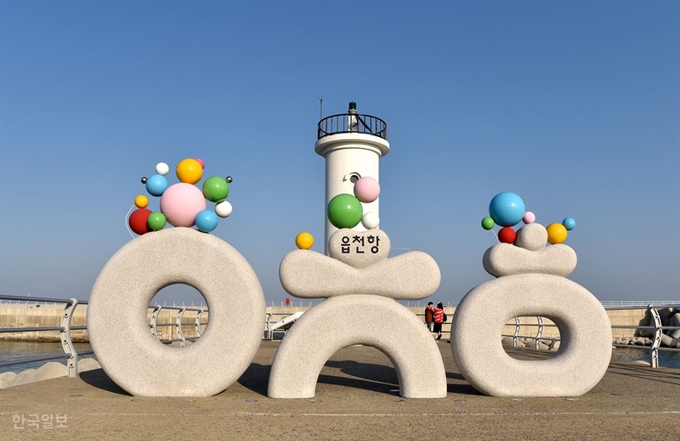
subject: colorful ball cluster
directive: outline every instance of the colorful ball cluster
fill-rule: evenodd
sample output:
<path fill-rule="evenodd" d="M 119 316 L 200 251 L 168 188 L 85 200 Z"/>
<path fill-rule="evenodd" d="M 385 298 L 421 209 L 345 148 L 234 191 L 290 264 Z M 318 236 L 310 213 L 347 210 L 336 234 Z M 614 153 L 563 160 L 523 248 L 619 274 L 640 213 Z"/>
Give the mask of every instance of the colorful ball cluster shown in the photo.
<path fill-rule="evenodd" d="M 380 221 L 377 213 L 371 212 L 364 213 L 363 203 L 370 203 L 375 201 L 380 195 L 380 186 L 377 180 L 371 177 L 361 177 L 355 182 L 353 190 L 354 195 L 345 193 L 337 195 L 329 201 L 327 212 L 328 218 L 332 225 L 338 228 L 354 228 L 360 223 L 367 229 L 373 229 L 378 227 Z"/>
<path fill-rule="evenodd" d="M 128 223 L 132 231 L 139 235 L 163 229 L 168 224 L 177 227 L 190 227 L 195 226 L 199 230 L 206 233 L 213 231 L 217 226 L 219 217 L 225 218 L 232 214 L 233 208 L 226 200 L 229 193 L 229 185 L 233 180 L 229 175 L 225 178 L 213 176 L 205 180 L 201 189 L 195 186 L 202 178 L 205 165 L 204 161 L 200 159 L 186 158 L 179 162 L 176 168 L 176 175 L 180 182 L 170 186 L 166 177 L 170 170 L 169 166 L 163 162 L 158 163 L 155 168 L 156 174 L 140 179 L 151 196 L 160 197 L 160 212 L 153 212 L 146 208 L 150 200 L 144 195 L 138 195 L 135 199 L 136 210 L 129 216 Z M 214 211 L 207 208 L 207 201 L 215 203 Z"/>
<path fill-rule="evenodd" d="M 502 192 L 493 197 L 489 206 L 489 216 L 484 217 L 481 222 L 482 228 L 486 230 L 492 230 L 495 225 L 501 226 L 497 236 L 500 243 L 514 244 L 516 237 L 516 232 L 512 227 L 521 221 L 527 225 L 535 222 L 536 218 L 535 214 L 530 211 L 526 211 L 525 202 L 519 195 L 511 192 Z M 563 243 L 567 237 L 567 231 L 572 230 L 575 226 L 575 220 L 572 218 L 565 218 L 561 224 L 557 223 L 550 224 L 546 229 L 548 234 L 548 243 L 555 244 Z"/>

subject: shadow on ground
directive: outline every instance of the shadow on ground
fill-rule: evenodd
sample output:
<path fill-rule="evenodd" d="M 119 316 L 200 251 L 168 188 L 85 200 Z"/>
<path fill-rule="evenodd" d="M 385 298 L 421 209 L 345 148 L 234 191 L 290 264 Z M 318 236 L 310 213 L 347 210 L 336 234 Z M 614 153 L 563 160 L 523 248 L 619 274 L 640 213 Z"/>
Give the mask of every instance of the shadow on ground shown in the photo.
<path fill-rule="evenodd" d="M 80 378 L 86 383 L 96 388 L 110 392 L 123 395 L 132 396 L 126 391 L 121 388 L 100 368 L 80 373 Z"/>

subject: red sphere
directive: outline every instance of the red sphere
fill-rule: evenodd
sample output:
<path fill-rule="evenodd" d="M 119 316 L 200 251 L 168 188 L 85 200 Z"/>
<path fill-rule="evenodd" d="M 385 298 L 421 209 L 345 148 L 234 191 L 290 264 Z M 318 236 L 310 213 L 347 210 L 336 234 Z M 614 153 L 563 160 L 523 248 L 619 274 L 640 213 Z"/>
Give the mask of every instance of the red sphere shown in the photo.
<path fill-rule="evenodd" d="M 148 209 L 144 208 L 135 210 L 130 216 L 128 220 L 129 225 L 133 232 L 139 235 L 142 235 L 148 232 L 152 231 L 147 224 L 147 218 L 153 213 Z"/>
<path fill-rule="evenodd" d="M 514 243 L 516 237 L 516 233 L 513 228 L 509 227 L 504 227 L 500 229 L 498 234 L 498 238 L 502 243 L 506 243 L 510 244 Z"/>

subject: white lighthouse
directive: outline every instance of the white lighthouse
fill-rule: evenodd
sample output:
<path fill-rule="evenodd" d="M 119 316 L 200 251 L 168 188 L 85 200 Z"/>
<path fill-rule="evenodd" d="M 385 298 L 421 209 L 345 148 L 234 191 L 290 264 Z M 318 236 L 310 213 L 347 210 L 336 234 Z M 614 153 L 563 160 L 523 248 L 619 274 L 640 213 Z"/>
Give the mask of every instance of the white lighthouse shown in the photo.
<path fill-rule="evenodd" d="M 387 138 L 386 122 L 374 116 L 358 114 L 355 102 L 350 102 L 348 113 L 329 116 L 320 120 L 318 126 L 318 139 L 315 144 L 315 152 L 324 157 L 326 165 L 325 208 L 335 196 L 345 193 L 353 194 L 354 182 L 363 177 L 371 177 L 379 182 L 379 159 L 388 153 L 390 148 Z M 329 237 L 338 229 L 325 217 L 325 231 L 324 250 L 327 254 Z M 372 202 L 363 204 L 364 212 L 372 212 L 379 216 L 379 198 Z M 364 226 L 360 223 L 352 229 L 359 231 L 365 231 Z"/>

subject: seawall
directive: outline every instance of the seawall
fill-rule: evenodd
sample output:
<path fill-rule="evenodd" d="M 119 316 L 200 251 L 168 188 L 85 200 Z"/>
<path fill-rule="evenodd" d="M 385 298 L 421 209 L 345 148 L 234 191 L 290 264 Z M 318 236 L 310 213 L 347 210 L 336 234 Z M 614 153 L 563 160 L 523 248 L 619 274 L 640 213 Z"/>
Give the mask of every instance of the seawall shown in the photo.
<path fill-rule="evenodd" d="M 41 304 L 40 306 L 23 304 L 0 304 L 0 328 L 59 326 L 64 309 L 62 304 Z M 162 339 L 173 339 L 178 338 L 175 324 L 177 311 L 163 309 L 157 319 L 157 332 Z M 638 325 L 645 314 L 645 309 L 633 309 L 631 310 L 611 310 L 607 312 L 612 325 Z M 59 341 L 59 331 L 42 331 L 34 332 L 0 333 L 0 339 L 9 340 L 42 341 Z M 272 315 L 270 319 L 272 323 L 298 311 L 306 311 L 310 306 L 274 306 L 266 308 L 266 312 Z M 185 311 L 182 322 L 182 331 L 186 339 L 196 335 L 196 311 Z M 535 336 L 537 331 L 537 321 L 536 317 L 523 317 L 519 320 L 522 325 L 520 329 L 520 336 Z M 76 307 L 72 322 L 72 326 L 86 326 L 86 305 Z M 549 338 L 560 336 L 557 328 L 553 326 L 553 322 L 544 318 L 543 322 L 544 326 L 543 337 Z M 613 341 L 622 338 L 633 338 L 635 329 L 613 329 Z M 73 330 L 72 337 L 75 342 L 87 342 L 87 330 Z M 449 332 L 451 320 L 455 311 L 455 307 L 448 307 L 444 309 L 448 317 L 448 322 L 443 325 L 444 334 Z M 424 307 L 410 307 L 409 309 L 423 320 Z M 515 325 L 507 325 L 503 330 L 503 334 L 513 335 L 515 329 Z M 210 316 L 205 312 L 201 318 L 201 322 L 208 322 Z M 152 310 L 147 312 L 147 321 L 150 321 Z M 171 323 L 174 326 L 163 326 Z M 205 325 L 200 328 L 205 331 Z"/>

